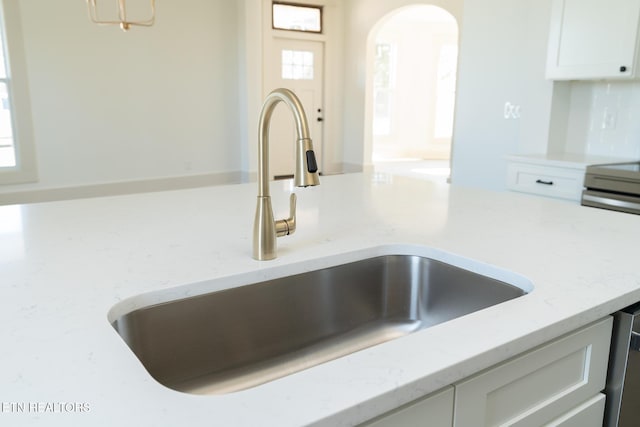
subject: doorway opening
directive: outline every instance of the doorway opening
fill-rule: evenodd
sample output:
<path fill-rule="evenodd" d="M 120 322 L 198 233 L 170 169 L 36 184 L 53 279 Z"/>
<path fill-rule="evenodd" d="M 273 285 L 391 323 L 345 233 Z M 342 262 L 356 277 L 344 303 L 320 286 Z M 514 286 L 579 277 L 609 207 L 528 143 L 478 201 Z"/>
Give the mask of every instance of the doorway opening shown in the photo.
<path fill-rule="evenodd" d="M 372 30 L 368 40 L 369 58 L 367 69 L 367 86 L 368 104 L 366 119 L 367 148 L 365 152 L 376 171 L 389 172 L 445 181 L 449 178 L 455 101 L 458 49 L 458 26 L 455 18 L 448 12 L 440 7 L 429 5 L 414 5 L 399 9 L 383 18 Z"/>

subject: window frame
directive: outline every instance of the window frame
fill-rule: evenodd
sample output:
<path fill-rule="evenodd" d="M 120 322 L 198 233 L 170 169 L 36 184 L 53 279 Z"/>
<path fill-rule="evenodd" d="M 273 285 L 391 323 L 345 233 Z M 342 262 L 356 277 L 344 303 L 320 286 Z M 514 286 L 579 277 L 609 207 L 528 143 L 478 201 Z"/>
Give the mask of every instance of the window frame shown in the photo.
<path fill-rule="evenodd" d="M 271 1 L 271 24 L 273 30 L 282 31 L 286 31 L 302 33 L 319 34 L 323 34 L 324 29 L 323 14 L 323 6 L 318 5 L 304 4 L 292 2 L 280 1 Z M 315 9 L 319 11 L 319 22 L 320 28 L 318 31 L 312 30 L 302 30 L 283 28 L 275 26 L 275 13 L 274 9 L 276 5 L 299 7 L 304 8 L 311 9 Z"/>
<path fill-rule="evenodd" d="M 10 0 L 0 0 L 0 43 L 3 43 L 7 76 L 4 80 L 7 84 L 9 99 L 9 109 L 11 113 L 13 140 L 15 153 L 16 165 L 12 167 L 0 167 L 0 185 L 34 182 L 38 180 L 37 173 L 35 150 L 27 72 L 19 6 L 19 2 Z"/>

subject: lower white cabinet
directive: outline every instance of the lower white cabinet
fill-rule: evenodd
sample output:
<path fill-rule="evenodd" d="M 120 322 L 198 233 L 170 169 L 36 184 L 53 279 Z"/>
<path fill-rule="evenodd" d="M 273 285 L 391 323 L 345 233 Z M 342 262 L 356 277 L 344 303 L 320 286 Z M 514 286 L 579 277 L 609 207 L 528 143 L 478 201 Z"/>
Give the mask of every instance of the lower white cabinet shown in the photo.
<path fill-rule="evenodd" d="M 605 385 L 613 318 L 609 316 L 590 325 L 545 344 L 426 397 L 383 415 L 365 424 L 368 427 L 456 427 L 525 426 L 600 427 L 603 420 L 605 397 L 601 392 Z"/>
<path fill-rule="evenodd" d="M 454 388 L 450 386 L 431 395 L 397 409 L 363 425 L 367 427 L 415 427 L 419 426 L 430 427 L 451 427 L 453 418 Z"/>
<path fill-rule="evenodd" d="M 558 427 L 602 427 L 602 420 L 605 407 L 605 395 L 600 393 L 592 398 L 558 418 L 547 424 L 547 426 Z"/>
<path fill-rule="evenodd" d="M 579 201 L 583 187 L 585 171 L 585 167 L 547 166 L 516 162 L 509 162 L 508 166 L 507 185 L 508 189 L 515 191 L 550 197 Z"/>
<path fill-rule="evenodd" d="M 454 427 L 502 426 L 541 426 L 561 417 L 583 403 L 597 396 L 605 385 L 612 325 L 612 318 L 608 317 L 589 326 L 544 345 L 455 385 Z M 602 425 L 603 415 L 602 410 L 593 420 L 597 426 Z"/>

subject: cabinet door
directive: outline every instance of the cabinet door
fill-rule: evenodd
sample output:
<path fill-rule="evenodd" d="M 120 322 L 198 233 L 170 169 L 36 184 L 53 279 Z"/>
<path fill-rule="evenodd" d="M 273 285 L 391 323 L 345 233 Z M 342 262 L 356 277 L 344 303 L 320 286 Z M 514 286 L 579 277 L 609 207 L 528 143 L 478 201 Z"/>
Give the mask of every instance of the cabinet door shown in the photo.
<path fill-rule="evenodd" d="M 528 426 L 537 427 L 551 422 L 599 393 L 604 387 L 605 383 L 612 324 L 612 318 L 608 317 L 585 328 L 547 344 L 488 370 L 457 385 L 455 401 L 454 427 L 505 426 Z M 598 423 L 602 423 L 603 411 L 598 414 Z"/>
<path fill-rule="evenodd" d="M 636 76 L 636 48 L 638 36 L 638 24 L 640 16 L 640 0 L 553 0 L 547 66 L 547 77 L 558 80 L 569 79 L 628 78 Z"/>
<path fill-rule="evenodd" d="M 360 427 L 452 427 L 454 390 L 452 386 L 448 388 L 400 408 L 364 424 Z"/>

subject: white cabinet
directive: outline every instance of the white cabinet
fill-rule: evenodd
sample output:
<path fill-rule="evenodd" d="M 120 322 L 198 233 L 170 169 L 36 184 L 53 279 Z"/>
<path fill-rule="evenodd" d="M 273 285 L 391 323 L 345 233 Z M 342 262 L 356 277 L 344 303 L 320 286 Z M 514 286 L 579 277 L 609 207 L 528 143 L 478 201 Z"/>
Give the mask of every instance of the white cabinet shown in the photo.
<path fill-rule="evenodd" d="M 363 425 L 368 427 L 452 427 L 453 411 L 454 387 L 449 387 L 434 394 L 395 410 Z"/>
<path fill-rule="evenodd" d="M 507 164 L 507 188 L 512 191 L 520 192 L 575 201 L 580 201 L 584 184 L 585 173 L 587 165 L 624 162 L 630 159 L 570 153 L 554 153 L 552 154 L 522 154 L 506 156 Z"/>
<path fill-rule="evenodd" d="M 565 199 L 579 201 L 583 187 L 585 170 L 585 166 L 576 166 L 572 167 L 566 166 L 543 165 L 518 161 L 510 161 L 508 164 L 507 175 L 507 187 L 509 190 L 528 193 L 538 195 Z"/>
<path fill-rule="evenodd" d="M 547 424 L 550 427 L 602 427 L 602 420 L 605 407 L 605 395 L 600 393 L 592 398 L 558 418 Z"/>
<path fill-rule="evenodd" d="M 554 341 L 455 385 L 454 427 L 507 426 L 578 425 L 584 427 L 602 425 L 604 409 L 599 393 L 605 386 L 612 322 L 612 318 L 608 317 L 585 328 Z M 583 424 L 578 423 L 586 418 L 587 422 Z"/>
<path fill-rule="evenodd" d="M 546 72 L 547 78 L 558 80 L 620 78 L 631 78 L 640 76 L 640 72 L 637 68 L 638 27 L 640 16 L 640 0 L 553 0 Z"/>
<path fill-rule="evenodd" d="M 601 392 L 605 385 L 613 320 L 611 316 L 557 339 L 442 390 L 385 414 L 362 425 L 368 427 L 468 427 L 515 426 L 600 427 L 603 421 L 605 397 Z"/>

